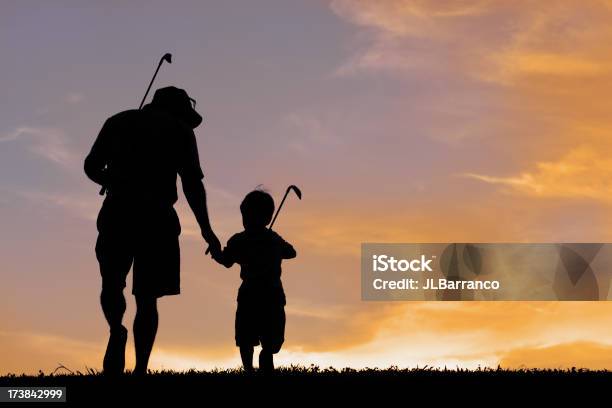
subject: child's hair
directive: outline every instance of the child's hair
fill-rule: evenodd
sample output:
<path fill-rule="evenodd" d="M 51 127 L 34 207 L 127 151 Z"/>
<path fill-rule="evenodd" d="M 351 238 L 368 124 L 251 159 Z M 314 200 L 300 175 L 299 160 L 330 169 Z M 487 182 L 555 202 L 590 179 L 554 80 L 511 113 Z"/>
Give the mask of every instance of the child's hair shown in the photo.
<path fill-rule="evenodd" d="M 247 194 L 240 205 L 240 209 L 243 217 L 244 223 L 251 227 L 264 227 L 270 223 L 274 212 L 275 206 L 274 201 L 271 195 L 265 191 L 260 189 L 257 189 Z"/>

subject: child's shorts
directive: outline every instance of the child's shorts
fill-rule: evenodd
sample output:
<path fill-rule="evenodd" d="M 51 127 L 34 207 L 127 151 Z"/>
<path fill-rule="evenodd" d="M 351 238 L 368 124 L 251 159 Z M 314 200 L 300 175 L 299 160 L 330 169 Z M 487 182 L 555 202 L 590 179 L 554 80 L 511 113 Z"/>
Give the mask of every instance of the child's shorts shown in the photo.
<path fill-rule="evenodd" d="M 235 324 L 235 338 L 237 347 L 253 347 L 260 344 L 274 354 L 279 352 L 284 341 L 285 324 L 286 320 L 284 305 L 280 303 L 259 304 L 250 302 L 239 302 L 237 308 Z"/>

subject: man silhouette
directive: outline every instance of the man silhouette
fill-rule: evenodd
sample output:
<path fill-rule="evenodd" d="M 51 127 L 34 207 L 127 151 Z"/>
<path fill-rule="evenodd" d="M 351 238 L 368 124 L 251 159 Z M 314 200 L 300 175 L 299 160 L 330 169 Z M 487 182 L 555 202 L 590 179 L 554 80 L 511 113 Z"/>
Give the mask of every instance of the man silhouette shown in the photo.
<path fill-rule="evenodd" d="M 106 121 L 85 161 L 85 172 L 89 178 L 106 189 L 106 197 L 97 218 L 98 238 L 96 244 L 96 252 L 102 279 L 101 306 L 111 331 L 103 363 L 105 374 L 120 374 L 124 371 L 127 330 L 122 324 L 126 303 L 123 293 L 129 271 L 133 264 L 133 293 L 136 299 L 137 309 L 133 327 L 136 358 L 134 374 L 145 375 L 158 326 L 157 299 L 162 296 L 180 294 L 180 263 L 179 244 L 180 224 L 173 206 L 177 199 L 176 176 L 180 175 L 184 193 L 213 255 L 220 253 L 220 243 L 210 226 L 196 140 L 193 130 L 203 121 L 192 105 L 193 101 L 184 90 L 173 87 L 166 87 L 156 91 L 152 102 L 141 109 L 121 112 Z"/>

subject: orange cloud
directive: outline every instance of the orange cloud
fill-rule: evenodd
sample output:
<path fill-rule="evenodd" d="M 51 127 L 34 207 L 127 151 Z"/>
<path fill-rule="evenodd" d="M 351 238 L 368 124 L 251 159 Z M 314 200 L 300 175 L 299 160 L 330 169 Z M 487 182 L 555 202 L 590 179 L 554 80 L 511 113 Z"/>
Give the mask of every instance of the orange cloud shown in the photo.
<path fill-rule="evenodd" d="M 610 66 L 576 56 L 533 52 L 518 52 L 512 51 L 497 56 L 497 63 L 502 74 L 501 77 L 512 77 L 518 75 L 549 75 L 572 76 L 591 76 L 603 74 L 610 70 Z"/>
<path fill-rule="evenodd" d="M 342 72 L 353 72 L 357 69 L 402 68 L 413 68 L 417 65 L 426 65 L 434 69 L 443 61 L 454 69 L 460 69 L 464 75 L 508 84 L 518 76 L 535 74 L 558 75 L 592 75 L 610 73 L 610 57 L 601 44 L 608 44 L 612 34 L 609 24 L 612 14 L 608 2 L 597 0 L 578 3 L 570 0 L 556 2 L 554 6 L 535 1 L 444 1 L 422 0 L 392 0 L 372 2 L 356 0 L 335 0 L 330 6 L 336 14 L 360 26 L 371 29 L 371 43 L 350 62 L 352 68 L 345 66 Z M 437 52 L 427 52 L 423 44 L 435 47 Z"/>
<path fill-rule="evenodd" d="M 491 184 L 509 187 L 511 192 L 525 193 L 531 196 L 543 198 L 560 197 L 574 199 L 591 199 L 608 203 L 612 202 L 612 159 L 586 146 L 572 150 L 564 157 L 554 162 L 544 162 L 536 163 L 536 170 L 529 172 L 525 172 L 515 176 L 500 177 L 468 173 L 464 176 Z"/>
<path fill-rule="evenodd" d="M 467 18 L 484 14 L 495 4 L 489 0 L 472 1 L 468 0 L 460 1 L 400 0 L 392 0 L 372 2 L 365 0 L 334 0 L 331 4 L 332 9 L 335 13 L 360 25 L 377 28 L 396 36 L 431 36 L 435 33 L 448 32 L 448 23 L 461 18 Z"/>
<path fill-rule="evenodd" d="M 565 343 L 548 346 L 534 347 L 524 347 L 510 350 L 501 357 L 499 364 L 504 368 L 520 368 L 531 367 L 557 369 L 566 369 L 574 367 L 581 368 L 587 368 L 595 370 L 605 370 L 612 367 L 612 345 L 594 342 L 578 341 L 577 342 Z"/>
<path fill-rule="evenodd" d="M 533 197 L 576 198 L 608 203 L 612 194 L 612 163 L 609 159 L 612 147 L 608 141 L 612 130 L 609 96 L 612 92 L 612 53 L 607 45 L 612 41 L 612 9 L 609 1 L 595 0 L 580 2 L 567 0 L 550 4 L 534 1 L 483 1 L 479 2 L 395 1 L 367 2 L 345 0 L 332 3 L 332 9 L 340 16 L 368 30 L 372 41 L 341 69 L 342 73 L 393 68 L 397 72 L 429 71 L 442 78 L 471 78 L 493 86 L 497 108 L 493 113 L 476 112 L 472 119 L 478 123 L 488 123 L 487 127 L 477 127 L 472 123 L 458 123 L 445 133 L 461 136 L 460 141 L 466 146 L 470 137 L 487 142 L 478 146 L 486 156 L 489 152 L 501 156 L 501 160 L 485 157 L 477 165 L 489 167 L 487 172 L 465 169 L 467 177 L 503 187 L 501 191 L 520 193 Z M 501 176 L 493 169 L 504 165 L 507 176 Z M 447 137 L 438 140 L 454 143 L 455 138 Z"/>

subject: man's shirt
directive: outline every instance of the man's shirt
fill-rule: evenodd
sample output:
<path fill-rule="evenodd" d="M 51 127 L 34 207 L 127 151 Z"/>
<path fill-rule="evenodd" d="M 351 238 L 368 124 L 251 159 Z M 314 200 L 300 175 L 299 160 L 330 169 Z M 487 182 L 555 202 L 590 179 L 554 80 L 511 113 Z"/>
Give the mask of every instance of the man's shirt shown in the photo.
<path fill-rule="evenodd" d="M 100 169 L 107 167 L 105 181 L 108 197 L 118 202 L 125 202 L 145 208 L 160 208 L 172 206 L 177 200 L 176 174 L 180 175 L 182 179 L 203 179 L 203 173 L 200 165 L 196 139 L 193 131 L 176 118 L 147 104 L 142 110 L 130 110 L 122 112 L 108 119 L 101 130 L 86 160 L 87 165 Z"/>

